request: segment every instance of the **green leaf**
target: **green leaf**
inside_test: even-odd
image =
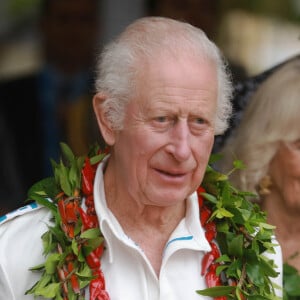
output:
[[[60,229],[59,227],[49,227],[49,229],[55,238],[63,249],[66,247],[65,235],[64,234]]]
[[[98,236],[100,237],[92,238],[94,239],[89,239],[86,243],[87,246],[94,250],[95,249],[101,245],[103,243],[104,239],[105,238]]]
[[[215,172],[208,172],[205,176],[205,181],[208,182],[213,182],[224,181],[228,179],[228,176],[224,174],[214,171]]]
[[[243,265],[241,259],[236,259],[231,263],[226,271],[226,275],[229,277],[235,278],[239,278]]]
[[[196,291],[199,295],[206,296],[216,297],[229,295],[230,294],[234,291],[236,287],[230,286],[218,286],[216,287],[209,288],[202,290],[198,290]]]
[[[77,256],[79,262],[85,262],[86,260],[85,259],[85,255],[83,247],[81,247],[78,254],[78,258]]]
[[[243,235],[239,234],[239,235],[232,237],[233,238],[229,241],[228,242],[228,251],[229,255],[231,255],[235,257],[242,257],[243,255],[243,251],[244,247],[243,246],[243,242],[244,240]]]
[[[216,270],[216,274],[219,276],[222,272],[228,268],[228,266],[226,265],[221,265],[219,266],[218,266]]]
[[[72,242],[71,247],[73,252],[77,257],[79,253],[78,246],[78,245],[75,239],[73,239]]]
[[[269,277],[276,277],[278,276],[278,272],[276,272],[276,265],[272,263],[272,265],[270,262],[268,258],[261,256],[259,261],[259,265],[262,272],[263,270],[263,274],[264,274]]]
[[[50,275],[55,273],[56,272],[56,268],[58,264],[59,260],[60,262],[60,257],[61,255],[57,253],[53,253],[49,255],[45,263],[45,267],[46,273]]]
[[[62,161],[61,160],[60,167],[60,171],[59,182],[62,189],[65,193],[66,195],[71,196],[72,196],[72,189],[69,180],[69,174],[68,169],[64,166]]]
[[[266,229],[272,229],[272,230],[276,228],[276,226],[269,224],[261,222],[260,224],[259,224],[261,228]]]
[[[250,218],[251,212],[249,210],[241,209],[241,208],[239,209],[235,207],[227,209],[233,214],[233,221],[238,224],[244,225],[245,221],[246,221]]]
[[[53,244],[52,233],[49,231],[45,232],[42,236],[43,248],[44,249],[43,254],[45,255],[51,252],[55,246],[54,242]]]
[[[75,236],[79,235],[81,233],[82,223],[80,218],[75,225],[74,232]]]
[[[99,228],[91,228],[93,229],[89,229],[83,232],[80,236],[81,238],[92,239],[100,236],[101,233]]]
[[[247,274],[252,282],[256,284],[256,285],[261,287],[264,286],[265,281],[264,280],[263,274],[261,273],[261,269],[258,262],[247,262],[246,267]]]
[[[43,274],[39,281],[30,289],[25,292],[25,294],[32,294],[36,293],[36,291],[41,289],[45,287],[51,281],[52,277],[51,275],[44,273]]]
[[[40,264],[29,269],[32,271],[40,271],[44,269],[45,265],[43,262],[42,264]]]
[[[225,233],[229,232],[230,227],[228,223],[223,219],[223,220],[218,220],[219,222],[217,224],[217,230],[219,236],[220,234],[221,233]]]
[[[71,186],[71,190],[73,191],[80,188],[80,172],[78,168],[77,167],[77,163],[78,162],[74,161],[71,163],[71,167],[69,171],[69,181]]]
[[[92,247],[84,245],[82,248],[82,252],[85,258],[86,257],[94,250]]]
[[[219,207],[221,208],[216,209],[213,214],[213,216],[217,216],[215,217],[221,219],[225,217],[230,218],[234,216],[234,215],[224,208],[223,207]]]
[[[240,160],[235,160],[233,163],[234,168],[238,170],[241,170],[246,168],[245,164]]]
[[[226,255],[222,255],[215,261],[218,262],[231,262],[231,259],[228,255],[224,254]]]
[[[30,194],[28,198],[35,201],[39,204],[48,208],[53,212],[56,212],[56,207],[54,203],[49,201],[48,199],[38,195],[39,194]]]
[[[64,159],[65,157],[67,161],[70,162],[74,161],[75,157],[70,147],[65,143],[61,142],[60,145]]]
[[[218,201],[216,197],[210,194],[206,193],[202,193],[202,195],[204,198],[212,203],[215,203],[215,205]]]
[[[35,295],[41,296],[47,298],[54,298],[57,293],[59,292],[60,288],[60,283],[52,283],[44,287],[41,287],[37,289],[36,288]]]
[[[76,274],[80,279],[81,280],[87,280],[92,278],[93,276],[92,272],[88,265],[86,264],[84,264],[84,267],[79,270],[81,271],[76,272]]]
[[[90,163],[93,165],[100,162],[101,161],[102,161],[106,154],[102,153],[101,154],[94,156],[90,158]]]
[[[59,193],[59,189],[58,188],[55,180],[54,177],[49,177],[39,181],[33,185],[31,187],[28,191],[28,197],[30,200],[32,196],[35,195],[39,195],[44,197],[45,198],[53,198]]]

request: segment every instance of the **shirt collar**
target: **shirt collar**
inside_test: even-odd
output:
[[[211,249],[210,245],[205,236],[205,232],[201,225],[200,218],[198,199],[197,192],[193,192],[191,196],[189,196],[187,200],[186,219],[185,217],[186,222],[186,226],[187,228],[194,237],[196,243],[198,244],[199,248],[205,251],[210,251]]]

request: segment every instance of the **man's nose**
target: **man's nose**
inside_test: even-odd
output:
[[[175,123],[171,130],[170,139],[169,150],[176,160],[181,161],[187,160],[189,157],[191,153],[191,137],[189,128],[187,120],[183,119],[178,119]]]

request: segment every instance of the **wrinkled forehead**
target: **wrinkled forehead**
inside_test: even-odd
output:
[[[211,72],[215,72],[217,75],[217,62],[211,57],[203,51],[196,52],[185,49],[177,49],[171,50],[167,48],[162,49],[154,49],[151,53],[147,53],[140,55],[136,56],[135,66],[134,66],[140,76],[141,75],[146,73],[151,69],[161,69],[165,65],[179,69],[185,66],[193,66],[193,69],[198,70],[205,69],[208,65]]]
[[[150,108],[154,105],[162,106],[166,109],[166,105],[170,108],[186,103],[187,106],[193,106],[194,112],[198,111],[201,106],[201,111],[205,111],[211,120],[216,113],[217,99],[218,94],[217,73],[215,64],[211,61],[200,58],[196,58],[188,56],[178,57],[179,58],[171,57],[158,56],[157,59],[147,63],[143,69],[137,81],[137,93],[135,98],[144,108]],[[187,111],[191,107],[186,107]],[[205,109],[203,106],[205,103]]]
[[[137,74],[137,84],[144,86],[151,86],[152,83],[160,84],[175,85],[174,87],[184,87],[193,89],[204,88],[216,93],[217,93],[218,85],[217,67],[214,61],[204,56],[198,56],[185,52],[180,55],[167,55],[164,53],[158,53],[155,59],[147,59],[143,62],[141,62],[141,66]]]

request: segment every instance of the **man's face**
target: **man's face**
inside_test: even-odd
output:
[[[117,132],[113,153],[117,170],[116,178],[125,190],[123,196],[127,195],[147,205],[164,206],[173,205],[183,200],[194,191],[201,182],[205,171],[212,147],[214,138],[214,123],[216,111],[217,91],[217,83],[215,66],[210,62],[201,58],[193,59],[187,58],[180,60],[159,58],[153,63],[144,66],[143,77],[139,79],[138,88],[138,96],[129,103],[126,113],[123,130]]]

